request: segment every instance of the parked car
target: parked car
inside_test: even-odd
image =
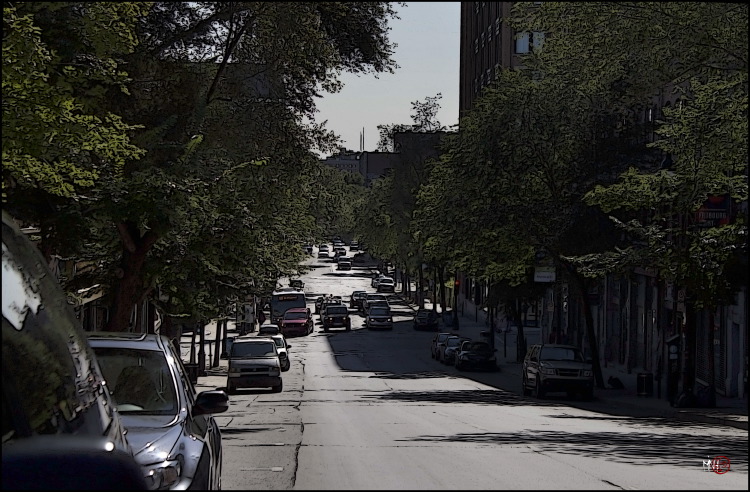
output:
[[[340,327],[344,328],[348,331],[351,330],[351,321],[347,307],[343,304],[332,304],[327,306],[321,315],[321,319],[324,331],[328,332],[331,328]]]
[[[359,249],[359,244],[358,242],[353,240],[353,241],[350,242],[350,247],[349,245],[350,251],[358,251]]]
[[[352,266],[351,259],[342,257],[340,257],[338,261],[337,270],[348,271],[352,270]]]
[[[578,347],[570,345],[554,344],[535,344],[530,346],[523,361],[522,372],[522,388],[524,395],[529,395],[532,390],[537,398],[543,398],[547,392],[566,392],[570,398],[579,393],[584,399],[589,400],[593,398],[593,391],[594,381],[592,365],[590,361],[585,360],[581,351]]]
[[[329,248],[327,245],[320,245],[318,252],[318,258],[328,258],[330,257],[330,253]]]
[[[438,353],[442,351],[442,347],[445,343],[445,340],[449,337],[454,335],[449,332],[442,332],[436,334],[433,338],[431,344],[431,357],[434,359],[438,359]]]
[[[258,336],[270,336],[280,334],[280,329],[279,325],[275,324],[267,323],[269,324],[264,324],[259,326]]]
[[[353,291],[350,297],[350,302],[349,306],[350,308],[359,310],[361,307],[361,303],[363,299],[364,299],[366,295],[366,291],[359,290],[357,291]]]
[[[448,365],[452,365],[455,363],[456,357],[462,343],[468,339],[460,336],[452,335],[445,340],[444,345],[441,345],[441,349],[438,354],[438,360],[442,363]]]
[[[439,328],[439,318],[437,312],[431,309],[419,308],[415,314],[413,320],[413,324],[414,330],[422,330],[437,331]]]
[[[91,332],[86,335],[96,354],[106,380],[110,382],[117,409],[127,430],[128,439],[135,450],[135,457],[149,473],[147,477],[153,481],[154,489],[184,490],[189,488],[219,490],[221,486],[222,458],[221,431],[212,414],[225,412],[228,408],[228,395],[222,390],[209,390],[196,394],[180,355],[167,337],[155,334],[106,332]]]
[[[492,371],[498,371],[498,367],[495,355],[498,349],[493,349],[486,341],[464,341],[461,345],[455,359],[455,366],[457,370],[474,369]]]
[[[2,392],[3,396],[2,490],[104,490],[123,489],[146,490],[150,484],[143,479],[146,472],[136,461],[126,435],[126,429],[94,352],[62,289],[38,249],[4,210],[2,216],[2,314]]]
[[[280,368],[282,372],[286,372],[290,369],[291,365],[290,359],[288,351],[291,347],[291,345],[287,343],[285,335],[280,334],[270,336],[276,344],[278,354],[280,363]]]
[[[280,332],[287,337],[294,336],[305,336],[313,332],[313,322],[309,308],[290,308],[285,311],[280,326]]]
[[[384,277],[379,280],[377,284],[377,292],[395,292],[395,282],[392,278]]]
[[[229,360],[227,387],[230,395],[236,394],[237,390],[241,388],[271,388],[274,393],[280,393],[283,388],[283,381],[281,375],[281,364],[276,343],[271,337],[245,337],[236,339],[232,345]]]
[[[298,290],[303,290],[305,285],[303,281],[300,279],[291,279],[290,282],[290,287],[291,287]]]
[[[393,330],[393,320],[391,314],[390,309],[382,306],[374,306],[370,308],[366,317],[365,324],[366,328],[370,330]]]
[[[383,274],[375,274],[371,281],[371,287],[376,288],[377,288],[379,283],[381,279],[386,278],[391,278]]]

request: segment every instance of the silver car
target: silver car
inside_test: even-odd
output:
[[[211,390],[196,394],[180,356],[167,337],[152,334],[105,332],[91,332],[87,335],[115,401],[117,409],[127,430],[127,437],[135,452],[135,458],[146,471],[145,475],[152,489],[183,490],[187,489],[216,490],[221,489],[222,443],[220,428],[212,415],[228,410],[228,396],[223,390]]]
[[[283,384],[281,376],[281,363],[276,343],[271,337],[259,337],[238,338],[233,342],[229,356],[229,364],[227,386],[229,394],[236,394],[238,388],[263,388],[271,387],[274,393],[282,392]]]
[[[281,362],[280,368],[282,372],[288,371],[291,365],[288,350],[292,346],[287,343],[285,336],[281,334],[273,335],[271,337],[276,344],[279,356],[280,364]]]

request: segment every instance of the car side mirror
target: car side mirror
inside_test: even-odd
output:
[[[217,389],[217,390],[204,391],[197,395],[195,404],[193,408],[193,415],[199,415],[219,413],[225,412],[229,407],[229,397],[225,391]]]
[[[286,348],[289,349],[293,346],[289,345],[291,344],[287,344]]]

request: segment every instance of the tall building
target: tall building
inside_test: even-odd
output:
[[[459,114],[471,108],[474,101],[481,95],[481,90],[495,80],[496,70],[514,68],[521,66],[519,56],[526,53],[543,42],[543,33],[522,33],[517,37],[507,22],[510,15],[513,2],[461,2],[461,8]]]

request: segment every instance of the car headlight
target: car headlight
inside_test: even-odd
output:
[[[280,368],[276,367],[269,371],[269,375],[272,376],[279,376],[280,374]]]
[[[239,368],[235,367],[230,367],[228,371],[230,373],[239,373],[242,371]]]
[[[593,375],[593,371],[589,370],[584,370],[583,372],[583,376],[586,377],[592,377]]]
[[[392,322],[392,318],[388,318],[387,321],[388,322]]]
[[[556,370],[553,368],[545,367],[541,367],[540,370],[541,373],[547,375],[554,375],[556,374]]]
[[[459,358],[461,360],[467,360],[468,358],[468,356],[466,355],[460,355]]]
[[[152,465],[147,469],[146,482],[150,490],[156,490],[167,489],[179,481],[182,470],[182,457],[181,455],[175,460],[171,460]]]

